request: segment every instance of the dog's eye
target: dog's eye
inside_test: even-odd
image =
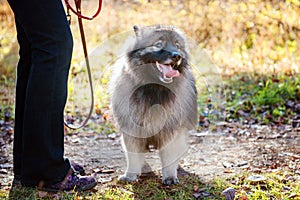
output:
[[[181,47],[180,43],[178,42],[176,42],[175,45],[177,49],[180,49]]]
[[[154,46],[158,48],[162,48],[163,44],[164,43],[160,40],[158,41],[155,43],[154,42]]]

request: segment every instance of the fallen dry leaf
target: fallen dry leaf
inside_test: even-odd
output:
[[[234,200],[236,191],[234,190],[236,189],[234,189],[230,187],[226,189],[221,193],[225,196],[226,200]]]
[[[254,175],[250,176],[246,179],[252,182],[261,182],[266,180],[264,176],[260,175]]]

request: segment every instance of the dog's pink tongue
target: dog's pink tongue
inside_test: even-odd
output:
[[[171,66],[171,65],[160,64],[161,68],[162,66],[163,73],[165,76],[169,78],[178,77],[180,74],[178,70],[174,70]]]

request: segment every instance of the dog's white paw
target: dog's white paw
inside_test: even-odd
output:
[[[180,183],[179,182],[179,181],[177,177],[166,177],[168,178],[163,178],[163,184],[168,186],[172,185]]]
[[[127,175],[125,174],[118,177],[118,179],[119,181],[124,182],[130,182],[128,183],[132,182],[135,182],[137,179],[137,175]]]

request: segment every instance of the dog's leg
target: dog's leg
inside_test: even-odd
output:
[[[177,136],[165,146],[160,149],[159,154],[161,160],[162,166],[162,178],[163,184],[168,185],[176,184],[178,183],[177,172],[178,164],[179,160],[188,149],[188,146],[185,133],[181,132],[180,134],[177,134]]]
[[[125,174],[120,176],[119,179],[120,181],[131,182],[135,181],[137,178],[137,177],[141,172],[141,170],[144,164],[145,157],[145,153],[138,153],[128,152],[127,150],[126,154],[127,164],[127,168]]]

